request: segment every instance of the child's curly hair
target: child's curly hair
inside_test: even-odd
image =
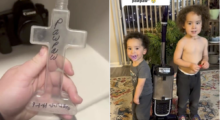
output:
[[[179,13],[177,17],[177,25],[180,29],[180,31],[185,32],[185,29],[183,27],[185,23],[187,14],[190,12],[193,12],[197,14],[197,15],[201,15],[202,21],[202,28],[203,30],[207,30],[209,26],[210,15],[208,7],[207,7],[203,5],[193,5],[185,7],[179,12]]]
[[[130,33],[126,36],[124,41],[125,49],[127,49],[127,41],[132,38],[134,38],[138,39],[142,41],[142,46],[149,51],[148,49],[150,48],[148,47],[150,43],[150,42],[147,36],[142,34],[143,33],[137,32],[133,32],[131,33]]]

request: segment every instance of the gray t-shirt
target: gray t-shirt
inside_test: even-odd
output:
[[[149,94],[153,93],[153,87],[152,83],[151,72],[149,66],[144,59],[138,66],[134,67],[131,64],[130,73],[132,77],[132,81],[134,86],[134,94],[136,89],[137,83],[138,78],[146,78],[146,80],[141,94],[140,97],[145,95],[149,95]]]

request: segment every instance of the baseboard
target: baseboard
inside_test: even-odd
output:
[[[110,63],[110,67],[122,67],[124,65],[120,65],[119,62],[112,62],[114,63]]]

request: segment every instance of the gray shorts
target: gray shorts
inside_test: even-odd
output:
[[[151,93],[151,94],[140,97],[139,100],[140,104],[138,105],[133,102],[132,106],[133,120],[149,120],[150,118],[150,110],[151,106],[152,98],[153,93]]]

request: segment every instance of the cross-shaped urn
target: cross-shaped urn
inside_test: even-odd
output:
[[[51,54],[50,59],[52,60],[56,59],[57,55],[58,54],[63,55],[65,51],[65,50],[68,46],[77,47],[85,47],[86,42],[86,38],[87,34],[86,31],[73,30],[69,29],[69,11],[67,10],[63,11],[65,10],[54,9],[53,13],[52,14],[51,23],[50,27],[33,26],[31,29],[31,38],[30,40],[32,44],[34,44],[47,45]]]
[[[37,111],[53,113],[60,114],[69,114],[73,115],[76,114],[76,109],[75,105],[71,103],[69,97],[66,93],[62,91],[62,84],[64,73],[65,50],[69,47],[85,47],[86,41],[87,32],[85,31],[73,30],[69,29],[69,19],[70,13],[67,7],[68,0],[57,0],[57,4],[53,10],[51,17],[51,23],[49,27],[36,26],[32,26],[31,31],[30,40],[32,44],[36,44],[45,45],[48,47],[48,53],[49,51],[47,62],[45,74],[45,78],[44,87],[38,91],[29,103],[27,107],[29,109]]]

